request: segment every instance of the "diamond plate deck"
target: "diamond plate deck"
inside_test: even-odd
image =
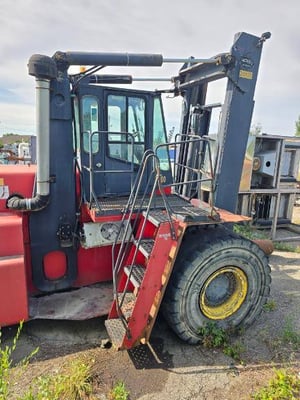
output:
[[[117,318],[115,319],[110,319],[105,321],[105,326],[110,339],[113,345],[117,349],[121,349],[124,337],[125,337],[126,331],[126,330],[121,320],[122,319]]]
[[[152,239],[141,239],[139,242],[139,246],[137,240],[135,241],[136,247],[138,244],[138,247],[141,253],[147,258],[149,257],[152,251],[152,249],[154,245],[154,240]]]
[[[118,297],[119,303],[121,307],[121,310],[123,314],[127,321],[129,321],[128,320],[132,314],[133,309],[136,301],[136,297],[133,293],[129,292],[125,292],[127,293],[118,293]]]
[[[153,210],[151,211],[150,211],[147,217],[149,221],[158,227],[161,223],[168,222],[169,222],[169,220],[167,212],[163,210]],[[144,217],[146,217],[146,212],[143,212]]]
[[[130,272],[130,266],[126,266],[124,267],[124,271],[128,277],[130,274],[130,280],[135,287],[135,288],[139,288],[140,287],[144,277],[145,272],[145,268],[141,265],[133,265],[132,268],[131,275]]]
[[[210,212],[209,209],[199,208],[194,206],[188,201],[174,194],[166,196],[167,203],[173,216],[187,222],[190,221],[209,221]],[[100,209],[97,208],[96,203],[91,203],[91,209],[97,217],[112,215],[121,215],[123,211],[124,211],[128,201],[128,197],[124,197],[112,198],[108,197],[98,199]],[[163,198],[161,196],[157,196],[152,199],[150,210],[152,216],[152,211],[156,212],[165,209]],[[146,210],[149,204],[150,198],[145,196],[144,200],[140,196],[136,203],[133,211]]]

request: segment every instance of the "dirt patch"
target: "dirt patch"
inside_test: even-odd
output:
[[[15,388],[16,393],[27,387],[35,376],[57,370],[64,362],[71,362],[75,358],[84,356],[93,361],[93,372],[95,391],[98,397],[104,399],[111,387],[122,380],[130,393],[130,400],[162,400],[167,398],[184,400],[193,399],[221,399],[236,400],[249,399],[250,395],[269,379],[275,366],[288,365],[300,369],[300,355],[299,346],[295,346],[291,338],[293,332],[300,334],[300,254],[292,253],[276,252],[269,258],[272,269],[272,282],[270,299],[268,305],[259,318],[250,328],[233,339],[232,344],[239,344],[241,351],[241,362],[236,361],[219,350],[211,350],[198,346],[191,346],[181,342],[169,329],[163,319],[159,317],[154,329],[151,340],[151,347],[141,347],[129,352],[117,352],[112,348],[106,349],[100,347],[101,340],[107,338],[103,319],[78,322],[36,320],[25,324],[14,358],[17,362],[39,345],[40,349],[34,360],[25,371]],[[4,345],[10,343],[16,328],[3,328]]]

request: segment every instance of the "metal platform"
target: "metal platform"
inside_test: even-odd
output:
[[[211,214],[210,209],[194,207],[190,202],[175,194],[165,196],[172,215],[181,220],[187,222],[191,221],[204,222],[208,221]],[[96,217],[116,215],[121,215],[123,211],[124,211],[128,201],[128,197],[108,198],[99,198],[98,200],[100,210],[94,201],[91,205],[91,210]],[[150,199],[149,197],[139,197],[136,202],[133,212],[143,211],[147,209]],[[152,210],[166,209],[162,196],[156,196],[152,201],[150,208],[150,214]]]

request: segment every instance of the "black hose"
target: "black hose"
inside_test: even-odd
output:
[[[38,194],[33,198],[27,199],[29,198],[24,198],[21,196],[17,194],[13,194],[8,198],[6,202],[6,206],[7,208],[19,211],[38,211],[44,209],[49,203],[50,199],[50,195],[42,195]]]

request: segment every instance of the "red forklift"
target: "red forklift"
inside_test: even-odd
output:
[[[183,60],[165,58],[159,54],[56,52],[52,57],[36,54],[31,57],[28,64],[29,74],[36,78],[36,107],[37,165],[0,165],[0,327],[36,318],[63,319],[84,319],[108,315],[105,325],[112,342],[117,349],[129,349],[139,344],[148,342],[157,314],[161,310],[169,325],[181,339],[191,344],[200,342],[199,329],[212,321],[225,329],[249,325],[258,317],[269,294],[271,280],[267,257],[262,249],[252,242],[232,232],[232,224],[248,219],[235,214],[239,186],[254,103],[253,99],[263,42],[271,36],[268,32],[259,37],[244,33],[238,33],[229,52],[206,59],[190,58]],[[132,75],[102,73],[105,67],[116,66],[126,71],[130,67],[160,67],[169,61],[183,64],[176,76],[172,77],[169,89],[151,91],[126,88],[135,80]],[[228,80],[217,137],[212,139],[209,135],[212,111],[219,105],[205,103],[210,82],[221,79]],[[166,93],[182,98],[181,128],[172,141],[168,141],[161,97]],[[78,73],[70,73],[70,66],[87,66]]]

